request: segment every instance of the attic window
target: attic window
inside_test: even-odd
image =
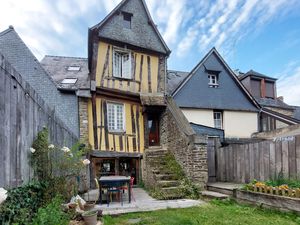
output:
[[[68,66],[67,69],[67,71],[80,71],[81,67],[79,66]]]
[[[209,74],[208,77],[209,81],[208,85],[210,86],[208,87],[214,87],[214,88],[218,87],[218,76],[213,74]]]
[[[66,78],[60,82],[62,83],[60,84],[75,84],[77,82],[77,78]]]
[[[129,29],[131,29],[131,18],[133,15],[133,14],[125,12],[122,12],[123,16],[123,27]]]

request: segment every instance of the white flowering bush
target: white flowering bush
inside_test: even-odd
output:
[[[30,153],[31,164],[34,170],[35,174],[39,181],[50,181],[54,183],[53,188],[59,189],[58,193],[62,194],[66,192],[69,194],[76,193],[78,188],[79,187],[75,187],[76,179],[80,174],[83,168],[90,163],[88,159],[84,159],[83,156],[85,153],[85,149],[80,147],[82,146],[78,143],[71,148],[65,146],[61,148],[52,144],[48,144],[48,131],[45,129],[39,133],[37,138],[30,149],[31,155]],[[67,183],[72,180],[73,184]]]
[[[0,188],[0,204],[1,204],[6,200],[7,196],[7,192],[4,188]]]

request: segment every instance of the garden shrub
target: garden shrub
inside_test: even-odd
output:
[[[45,195],[45,192],[48,188],[48,184],[41,182],[34,181],[20,187],[14,188],[8,191],[8,196],[6,200],[0,207],[0,224],[11,224],[15,223],[20,224],[28,224],[39,208],[48,203],[48,200]]]
[[[33,220],[32,225],[65,225],[69,224],[70,218],[70,216],[62,210],[61,205],[63,202],[62,197],[58,197],[53,198],[51,202],[46,206],[42,208],[39,209],[37,213],[35,218]]]

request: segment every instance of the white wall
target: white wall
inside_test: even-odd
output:
[[[184,115],[185,115],[189,122],[193,122],[194,123],[203,125],[211,127],[214,127],[213,112],[213,110],[197,109],[182,109]]]
[[[225,134],[226,138],[250,138],[252,133],[257,132],[258,132],[258,113],[252,112],[231,111],[224,111],[223,114],[223,127],[225,131]]]
[[[252,133],[258,132],[258,113],[253,112],[233,111],[223,111],[223,128],[225,132],[225,138],[250,138]],[[199,109],[181,109],[188,120],[188,121],[194,123],[211,127],[214,127],[213,110]]]

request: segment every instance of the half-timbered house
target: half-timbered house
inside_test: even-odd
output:
[[[127,175],[134,176],[138,182],[141,175],[141,158],[146,147],[160,145],[159,118],[165,107],[165,100],[166,60],[170,51],[160,34],[150,15],[144,0],[123,0],[103,21],[89,29],[88,44],[88,61],[90,73],[92,98],[88,101],[88,123],[89,143],[93,150],[91,154],[92,164],[92,176],[113,175]]]

